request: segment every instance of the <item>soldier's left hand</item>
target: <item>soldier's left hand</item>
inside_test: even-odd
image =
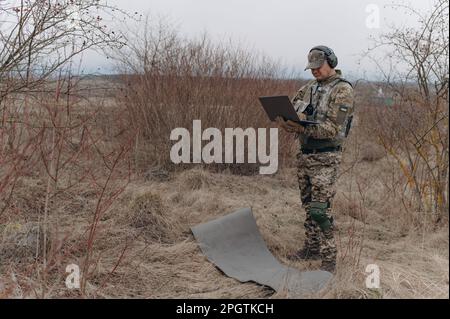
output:
[[[293,121],[289,120],[288,120],[285,122],[286,124],[292,132],[298,133],[300,134],[304,132],[305,128],[301,125]]]
[[[299,124],[294,122],[290,120],[286,121],[284,121],[284,119],[280,117],[278,117],[277,116],[276,121],[279,127],[283,128],[286,132],[291,133],[303,133],[304,131],[304,127]]]

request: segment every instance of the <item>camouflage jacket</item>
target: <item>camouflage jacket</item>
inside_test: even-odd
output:
[[[350,127],[354,109],[354,95],[352,85],[347,81],[341,77],[341,72],[337,70],[336,74],[325,80],[321,81],[313,80],[301,87],[292,100],[297,112],[300,113],[306,113],[305,109],[310,103],[314,112],[308,114],[306,119],[319,122],[321,124],[308,126],[303,133],[299,135],[300,143],[302,148],[317,148],[335,146],[341,145],[348,133]]]

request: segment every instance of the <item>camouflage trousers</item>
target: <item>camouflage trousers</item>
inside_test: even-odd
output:
[[[305,248],[312,254],[320,254],[323,262],[330,262],[335,263],[337,253],[334,234],[333,218],[331,212],[331,203],[336,192],[335,186],[342,157],[342,152],[328,152],[313,154],[302,154],[300,151],[297,156],[297,173],[302,204],[307,213],[304,225],[306,238],[305,241]],[[329,229],[322,230],[317,222],[313,220],[309,211],[310,202],[315,202],[328,203],[328,208],[326,212],[326,216],[332,225]]]

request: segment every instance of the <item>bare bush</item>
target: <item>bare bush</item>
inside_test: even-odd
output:
[[[448,146],[448,92],[449,72],[448,65],[449,55],[448,18],[449,2],[445,0],[438,0],[431,12],[424,14],[406,6],[396,5],[417,18],[420,24],[418,28],[395,27],[375,41],[376,48],[385,48],[389,53],[385,60],[389,62],[382,65],[375,60],[385,78],[387,88],[396,95],[395,106],[375,109],[370,113],[374,118],[371,129],[376,132],[379,144],[383,146],[388,154],[395,159],[405,178],[403,203],[408,210],[417,210],[431,213],[434,223],[438,223],[448,210],[448,163],[449,159]]]
[[[12,247],[17,254],[20,247],[11,244],[15,237],[22,236],[27,247],[35,244],[34,253],[29,260],[37,271],[30,273],[29,264],[17,267],[16,271],[25,271],[24,278],[36,280],[36,284],[29,287],[35,293],[35,297],[45,297],[60,281],[52,277],[61,266],[61,262],[75,250],[67,239],[68,234],[61,234],[59,230],[61,208],[58,200],[82,186],[94,195],[84,209],[93,214],[84,237],[82,291],[84,295],[87,281],[96,269],[95,243],[99,230],[100,220],[121,193],[129,181],[131,172],[128,157],[134,137],[134,130],[125,129],[120,110],[110,108],[99,99],[93,101],[83,96],[79,83],[79,78],[72,75],[76,56],[88,49],[121,46],[120,34],[109,29],[102,21],[105,14],[114,14],[115,8],[94,0],[70,1],[0,1],[0,164],[0,224],[24,224],[37,226],[23,234],[19,232],[15,235],[8,231],[3,247]],[[33,201],[27,204],[35,207],[17,206],[16,187],[26,187],[25,178],[39,182]],[[109,120],[108,128],[97,124]],[[35,214],[28,214],[32,208]]]
[[[296,81],[280,79],[284,75],[281,66],[262,55],[255,54],[228,43],[213,43],[207,35],[194,39],[187,39],[180,36],[173,27],[161,21],[157,24],[151,23],[148,16],[145,25],[137,30],[131,29],[127,36],[127,47],[115,53],[115,58],[118,62],[118,67],[123,75],[123,85],[117,97],[118,102],[127,107],[130,122],[139,130],[139,140],[136,145],[135,152],[136,156],[135,161],[136,167],[141,170],[150,165],[169,165],[170,144],[169,139],[171,130],[178,127],[191,128],[193,119],[201,119],[203,128],[212,127],[222,129],[228,127],[266,127],[271,125],[258,102],[258,96],[276,94],[294,94],[298,85]],[[294,139],[283,134],[282,160],[287,159],[283,154],[292,152],[289,148]]]
[[[119,31],[110,29],[104,22],[105,17],[116,15],[119,9],[98,0],[83,0],[79,1],[67,0],[58,1],[36,0],[2,0],[0,8],[0,104],[8,93],[17,92],[30,92],[46,80],[52,77],[59,68],[69,62],[76,56],[89,49],[101,49],[112,46],[119,47],[123,45],[122,36]]]

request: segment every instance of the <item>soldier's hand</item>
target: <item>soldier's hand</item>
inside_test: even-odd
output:
[[[276,122],[279,128],[281,128],[285,131],[291,133],[291,129],[287,124],[282,117],[277,117],[276,120]]]
[[[276,121],[279,127],[283,128],[286,132],[291,133],[303,133],[304,129],[304,127],[290,120],[286,121],[284,121],[284,119],[280,117],[278,117],[277,116]]]
[[[300,134],[304,132],[305,128],[301,125],[297,123],[290,120],[289,119],[286,123],[291,129],[293,131]]]

